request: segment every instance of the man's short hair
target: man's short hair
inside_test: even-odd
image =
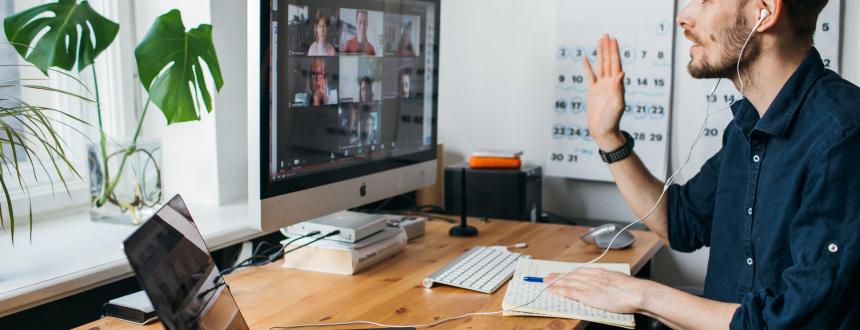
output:
[[[784,0],[783,3],[785,6],[788,17],[795,32],[799,39],[811,41],[817,26],[817,20],[819,15],[827,4],[829,0]]]

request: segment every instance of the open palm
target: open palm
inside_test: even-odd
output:
[[[598,64],[595,71],[587,57],[583,59],[583,64],[589,85],[587,101],[588,113],[588,125],[591,135],[600,143],[601,138],[618,133],[620,120],[625,106],[624,97],[624,87],[623,82],[625,74],[622,70],[617,39],[611,38],[607,35],[603,35],[599,41],[598,48]]]

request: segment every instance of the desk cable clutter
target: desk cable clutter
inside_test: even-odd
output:
[[[601,254],[587,262],[580,265],[580,267],[594,263],[600,260],[609,252],[610,248],[618,236],[634,225],[643,221],[652,215],[660,204],[669,188],[675,181],[678,175],[690,161],[693,151],[703,137],[708,121],[713,114],[730,108],[738,101],[733,101],[729,105],[714,112],[710,112],[711,105],[708,101],[706,108],[706,114],[696,138],[687,153],[680,167],[674,171],[664,185],[661,193],[652,208],[643,216],[625,226],[615,234]],[[435,322],[426,324],[400,325],[392,325],[362,320],[358,321],[306,324],[275,326],[268,329],[279,329],[334,326],[364,324],[387,328],[400,328],[404,327],[425,328],[430,328],[440,324],[472,316],[502,315],[503,310],[490,312],[474,312],[441,319]],[[545,286],[528,302],[510,309],[513,311],[529,305],[536,301],[547,289],[577,269],[577,268],[569,270]],[[739,54],[736,68],[738,69],[738,78],[742,81],[739,70],[744,51],[756,30],[768,15],[763,12],[753,29],[749,34]],[[715,92],[722,80],[720,77],[716,82],[711,91],[711,95]],[[741,84],[740,92],[742,96],[745,85]]]

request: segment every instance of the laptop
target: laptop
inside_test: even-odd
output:
[[[181,197],[176,195],[123,242],[123,248],[138,281],[148,297],[166,329],[248,329],[248,325],[239,310],[227,284],[219,272],[202,237]]]

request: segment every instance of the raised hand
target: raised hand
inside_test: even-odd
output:
[[[610,151],[617,149],[625,143],[625,138],[621,135],[619,125],[625,105],[623,80],[625,75],[621,68],[619,49],[617,40],[604,34],[598,42],[598,63],[596,73],[587,57],[582,60],[589,86],[587,101],[589,131],[601,150]]]

